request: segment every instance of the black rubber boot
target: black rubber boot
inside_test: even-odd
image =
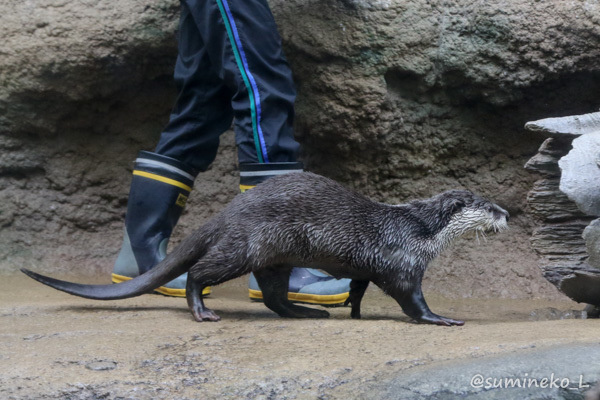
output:
[[[336,279],[317,270],[308,268],[295,267],[292,271],[289,282],[288,297],[290,301],[332,306],[343,305],[349,296],[350,284],[350,279]],[[271,177],[288,173],[303,171],[302,163],[294,162],[287,163],[251,164],[240,164],[240,190],[243,192],[252,188]],[[249,283],[249,297],[253,300],[262,301],[263,296],[255,277],[251,273]]]
[[[177,222],[182,212],[192,188],[197,172],[192,168],[172,158],[149,152],[141,151],[135,162],[126,215],[124,237],[122,247],[114,266],[112,277],[113,282],[117,283],[130,279],[146,272],[162,260],[166,254],[167,245],[173,229]],[[155,290],[159,293],[172,296],[184,297],[187,277],[184,275]]]

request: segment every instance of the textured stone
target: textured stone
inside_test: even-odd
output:
[[[600,268],[600,219],[596,219],[589,224],[584,230],[583,235],[586,245],[587,252],[590,258],[587,261],[591,266],[596,268]]]
[[[573,137],[593,133],[600,131],[600,112],[578,115],[554,118],[550,118],[529,122],[525,126],[525,128],[531,131],[540,132],[546,135],[559,136],[559,137],[564,135]]]
[[[538,153],[533,157],[525,164],[524,168],[533,172],[535,172],[551,177],[560,177],[560,169],[558,165],[558,161],[555,157],[546,154]]]
[[[577,207],[575,203],[559,190],[559,181],[557,177],[553,179],[544,179],[536,181],[533,188],[527,195],[527,199],[531,214],[537,219],[541,221],[554,222],[558,222],[585,217],[585,216]]]
[[[586,392],[584,400],[599,400],[600,398],[600,381],[596,383],[596,384],[593,388],[587,392]]]
[[[532,172],[538,173],[550,177],[560,177],[560,169],[558,165],[558,162],[560,158],[568,153],[572,147],[570,140],[551,138],[547,138],[543,143],[538,150],[538,153],[528,160],[524,167],[526,169]]]
[[[590,221],[587,220],[574,220],[556,224],[548,224],[534,229],[531,240],[534,248],[538,253],[550,261],[559,262],[565,264],[573,263],[578,264],[587,258],[586,246],[582,236],[583,231]]]
[[[572,299],[578,302],[590,304],[596,306],[600,306],[600,270],[591,267],[585,263],[578,264],[564,266],[552,265],[543,267],[544,272],[544,276],[560,290]]]
[[[600,364],[588,361],[600,356],[600,347],[596,344],[588,345],[568,345],[563,347],[539,349],[521,349],[510,355],[488,356],[477,359],[437,366],[414,367],[390,380],[367,384],[364,391],[358,397],[366,399],[389,400],[430,400],[435,399],[454,400],[465,399],[536,400],[540,399],[559,400],[582,399],[585,394],[592,391],[600,371]]]
[[[93,361],[86,364],[85,367],[90,370],[95,371],[108,371],[117,368],[117,363],[113,361],[108,360],[104,360],[102,361]]]
[[[541,267],[546,278],[565,294],[573,299],[594,304],[600,303],[600,287],[599,276],[588,265],[583,263],[588,257],[588,251],[596,246],[599,234],[588,225],[589,220],[574,201],[565,194],[562,190],[564,176],[558,164],[577,153],[572,142],[575,135],[565,135],[561,137],[547,139],[539,149],[537,154],[526,163],[525,168],[547,177],[535,182],[533,189],[528,193],[527,200],[531,213],[542,225],[535,229],[531,238],[533,248],[550,264]],[[575,118],[558,119],[548,119],[525,125],[530,129],[535,126],[546,133],[559,131],[563,133],[567,130],[567,122],[579,121]],[[597,134],[589,133],[581,138],[592,137]],[[588,260],[596,263],[596,254]],[[578,188],[583,191],[590,188]]]
[[[584,311],[587,313],[588,318],[600,318],[600,306],[588,305],[585,309]],[[596,388],[600,389],[600,385]]]
[[[571,141],[572,143],[572,138],[547,138],[542,144],[538,150],[539,153],[546,155],[552,156],[557,162],[563,156],[567,154],[572,148]]]
[[[572,143],[573,149],[565,156],[559,160],[559,164],[561,171],[560,190],[576,203],[580,210],[589,215],[596,216],[600,216],[600,128],[594,133],[589,133],[574,139]]]

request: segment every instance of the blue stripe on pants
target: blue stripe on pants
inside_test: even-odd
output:
[[[261,122],[261,109],[260,96],[256,82],[249,68],[247,60],[239,35],[236,24],[228,4],[227,0],[216,0],[222,3],[226,12],[226,18],[224,15],[224,20],[227,20],[230,25],[235,41],[230,37],[232,47],[236,47],[239,52],[242,64],[239,66],[247,75],[251,85],[251,91],[249,87],[249,95],[254,96],[255,114],[255,121],[252,122],[255,123],[263,159],[265,163],[269,163],[265,141],[260,122]],[[259,159],[261,158],[259,153]]]

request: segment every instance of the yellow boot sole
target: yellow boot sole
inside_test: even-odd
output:
[[[314,304],[329,306],[333,306],[340,305],[344,304],[346,300],[349,296],[349,292],[332,295],[316,295],[312,294],[288,292],[288,300],[295,302]],[[251,300],[259,301],[263,301],[263,297],[262,292],[257,290],[249,289],[249,296]]]
[[[160,294],[173,297],[186,297],[186,289],[173,289],[162,286],[155,289],[154,291]],[[133,279],[132,278],[112,273],[112,283],[120,283],[126,281]],[[211,286],[204,288],[202,295],[206,296],[211,294]]]

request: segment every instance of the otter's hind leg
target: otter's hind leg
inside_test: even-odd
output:
[[[217,321],[221,319],[215,312],[205,307],[202,295],[202,291],[205,287],[219,284],[238,277],[250,272],[246,265],[237,261],[230,253],[222,251],[220,247],[215,246],[203,257],[194,265],[188,270],[188,277],[186,289],[186,295],[189,307],[196,321]]]
[[[330,314],[326,311],[296,305],[287,299],[287,295],[289,284],[289,279],[291,268],[287,268],[282,266],[275,266],[277,267],[265,268],[253,273],[263,294],[264,304],[270,309],[282,317],[295,318],[328,318]]]
[[[356,319],[360,319],[361,317],[360,308],[362,299],[367,288],[369,284],[369,280],[356,280],[352,279],[350,285],[350,291],[349,296],[344,305],[351,304],[352,307],[351,312],[351,318]]]
[[[192,278],[191,274],[188,274],[186,286],[186,297],[189,308],[195,320],[199,322],[206,321],[219,321],[220,317],[210,309],[205,307],[202,296],[202,291],[208,285],[202,285],[199,281]]]

